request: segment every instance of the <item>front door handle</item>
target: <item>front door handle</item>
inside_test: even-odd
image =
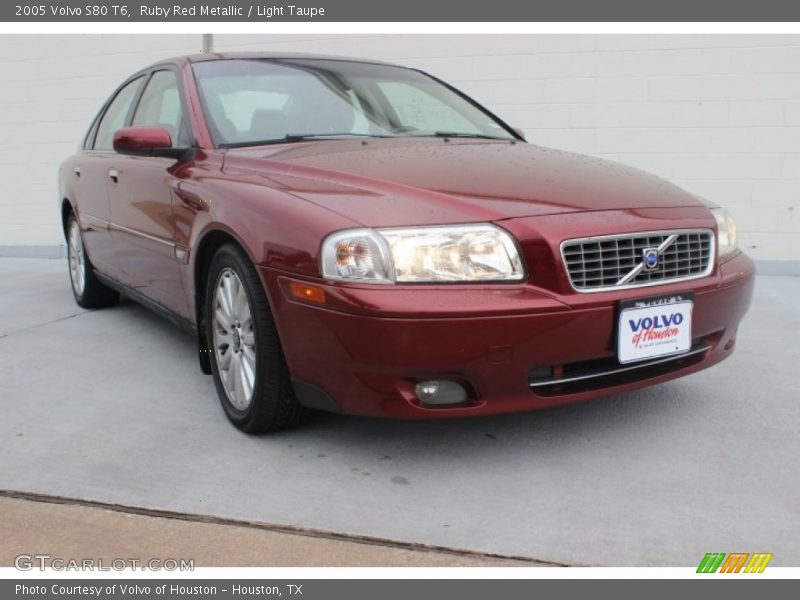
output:
[[[80,177],[81,175],[81,171],[80,167],[76,166],[75,166],[73,170],[76,177]]]
[[[119,173],[117,169],[115,168],[110,168],[108,172],[109,177],[113,183],[118,183],[119,179]]]

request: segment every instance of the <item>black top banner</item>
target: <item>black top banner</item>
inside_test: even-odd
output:
[[[658,0],[560,0],[556,2],[523,0],[452,0],[448,1],[414,0],[400,0],[392,2],[371,0],[313,0],[309,2],[276,3],[256,2],[252,0],[230,0],[222,2],[206,2],[202,0],[158,0],[128,2],[121,0],[102,2],[95,0],[14,0],[0,4],[0,22],[267,22],[271,21],[344,22],[771,22],[800,21],[800,3],[783,0],[761,0],[757,2],[738,0],[672,0],[665,2]]]

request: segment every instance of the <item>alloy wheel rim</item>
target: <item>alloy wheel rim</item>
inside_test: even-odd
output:
[[[220,272],[215,285],[214,300],[212,308],[212,327],[215,357],[222,383],[229,401],[238,411],[246,411],[252,402],[256,370],[256,350],[251,307],[241,280],[233,269],[225,268]]]
[[[85,282],[85,256],[79,227],[76,221],[72,221],[69,233],[68,247],[69,249],[69,263],[71,282],[75,292],[79,297],[83,294]]]

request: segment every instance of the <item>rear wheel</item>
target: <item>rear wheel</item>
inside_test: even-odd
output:
[[[73,294],[78,305],[87,309],[104,307],[112,305],[118,301],[119,294],[101,283],[97,278],[85,250],[79,225],[74,215],[70,215],[67,226],[67,242],[69,271]]]
[[[248,433],[260,433],[279,430],[295,425],[306,419],[308,412],[296,400],[275,325],[262,284],[256,271],[246,254],[236,246],[227,243],[221,247],[212,259],[208,275],[205,303],[208,341],[215,384],[225,413],[235,426]]]

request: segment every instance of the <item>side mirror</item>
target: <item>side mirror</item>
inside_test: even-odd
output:
[[[166,129],[159,127],[144,127],[138,126],[121,128],[114,133],[113,140],[113,147],[116,152],[127,155],[142,156],[164,157],[177,159],[181,157],[187,152],[187,148],[173,148],[170,134]]]
[[[521,128],[517,127],[512,127],[512,131],[520,137],[523,141],[527,141],[524,132]]]

